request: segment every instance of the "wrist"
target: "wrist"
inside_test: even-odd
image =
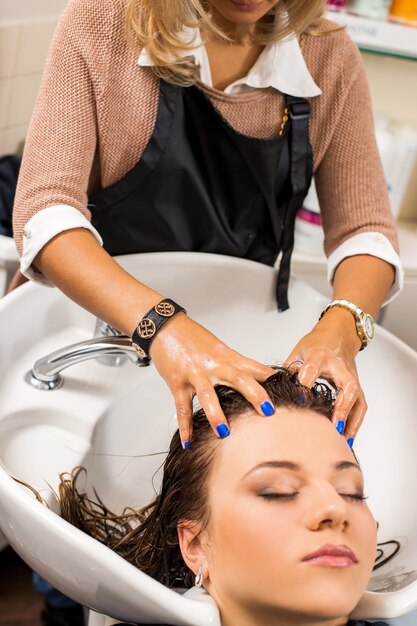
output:
[[[349,312],[353,317],[355,321],[356,332],[361,344],[360,350],[364,349],[374,338],[375,332],[374,322],[371,315],[365,312],[355,304],[349,300],[345,299],[333,299],[321,313],[319,320],[329,311],[335,308],[340,308]]]
[[[338,340],[340,348],[343,352],[347,351],[355,356],[363,345],[357,333],[355,319],[351,313],[345,309],[335,307],[327,311],[325,315],[319,320],[316,327],[327,332],[332,334]]]
[[[151,308],[139,322],[132,335],[132,344],[142,359],[149,361],[150,357],[150,351],[151,345],[159,332],[165,325],[171,321],[173,317],[181,313],[185,313],[185,309],[169,298],[165,298]]]

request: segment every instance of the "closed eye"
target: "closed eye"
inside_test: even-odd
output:
[[[289,500],[293,498],[295,498],[295,496],[299,495],[299,492],[296,492],[292,493],[262,493],[258,495],[266,500]]]
[[[258,495],[266,500],[289,500],[295,498],[299,493],[298,491],[293,493],[262,493]],[[344,498],[349,500],[358,502],[366,500],[369,497],[362,494],[352,494],[340,493],[339,495]]]
[[[340,496],[350,500],[357,501],[363,501],[367,499],[369,497],[362,494],[345,494],[339,493]]]

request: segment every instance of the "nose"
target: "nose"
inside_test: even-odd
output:
[[[332,486],[323,484],[315,488],[310,502],[307,506],[305,513],[305,524],[311,530],[315,531],[327,528],[332,528],[344,530],[348,525],[348,509],[347,502],[337,492]]]

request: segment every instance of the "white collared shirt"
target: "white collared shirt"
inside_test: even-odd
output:
[[[231,94],[236,94],[269,87],[273,87],[282,93],[300,97],[312,97],[321,95],[321,91],[313,79],[308,69],[296,37],[291,37],[274,45],[266,46],[246,76],[230,84],[224,89],[224,93]],[[202,41],[199,29],[185,28],[181,37],[184,41],[193,42],[194,49],[192,53],[196,63],[200,68],[200,81],[210,87],[213,87],[209,61],[205,46]],[[153,63],[148,54],[147,50],[143,49],[138,59],[138,65],[145,67],[152,67]]]
[[[302,97],[315,97],[320,95],[321,91],[308,70],[298,41],[295,36],[265,47],[246,76],[227,86],[223,92],[230,94],[236,94],[271,87],[285,94]],[[31,266],[35,257],[45,244],[62,231],[78,228],[87,228],[103,246],[100,234],[84,216],[75,208],[68,205],[60,205],[46,208],[35,214],[26,224],[23,237],[23,251],[21,261],[21,270],[24,275],[37,282],[50,285],[47,279],[33,270]],[[388,304],[403,288],[403,270],[400,258],[385,235],[373,231],[353,235],[334,250],[327,260],[327,278],[332,283],[335,270],[341,261],[350,256],[365,254],[377,257],[393,265],[395,269],[395,280],[383,304]],[[196,63],[200,68],[200,81],[210,87],[213,87],[209,61],[206,49],[202,41],[199,29],[186,27],[182,34],[182,39],[193,43],[194,48],[192,53]],[[147,52],[144,48],[138,58],[138,66],[147,67],[154,65]]]

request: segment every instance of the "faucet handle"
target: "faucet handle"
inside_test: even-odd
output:
[[[124,336],[124,333],[122,333],[109,324],[102,320],[97,317],[93,336],[94,338],[98,337],[117,336]]]
[[[101,319],[97,318],[96,321],[93,338],[99,337],[120,336],[124,336],[124,334],[120,332],[112,326]],[[101,364],[112,367],[119,367],[123,365],[127,362],[128,358],[124,355],[110,356],[105,356],[98,359]]]

